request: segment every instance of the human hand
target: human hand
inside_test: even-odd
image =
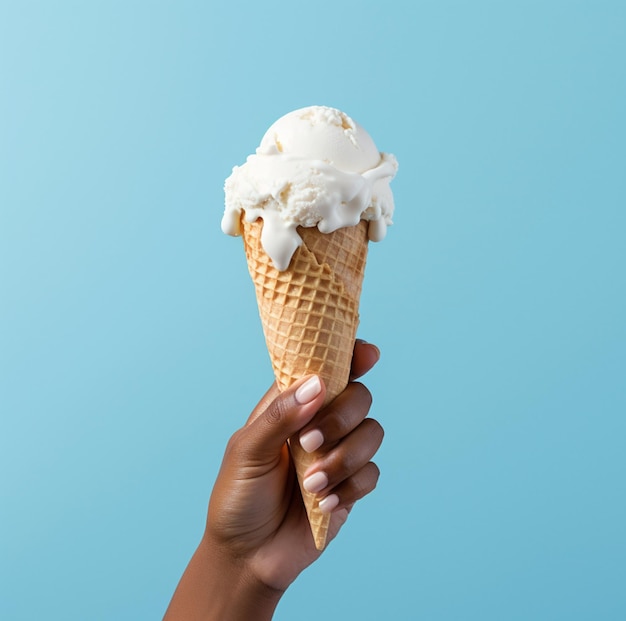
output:
[[[371,402],[371,394],[361,383],[353,381],[367,372],[378,361],[379,353],[375,346],[357,340],[353,354],[351,380],[346,389],[324,409],[325,388],[317,376],[305,377],[281,394],[274,384],[255,408],[246,424],[231,437],[210,499],[206,529],[201,543],[183,577],[166,615],[165,619],[248,619],[253,610],[255,619],[269,619],[283,592],[302,571],[322,554],[315,547],[287,443],[306,436],[305,448],[315,450],[316,459],[305,475],[316,483],[314,491],[327,500],[321,504],[331,515],[328,541],[332,540],[345,522],[354,503],[375,488],[379,474],[377,466],[370,461],[382,443],[383,431],[378,422],[367,417]],[[220,601],[224,592],[228,593],[227,601]],[[196,608],[199,597],[204,602]]]
[[[383,430],[378,422],[366,417],[371,404],[371,394],[362,384],[352,381],[336,399],[322,410],[326,390],[316,376],[301,379],[282,395],[274,385],[254,409],[246,425],[232,436],[210,501],[206,535],[214,544],[239,559],[245,559],[253,575],[272,588],[284,591],[302,570],[319,557],[320,553],[315,547],[286,442],[293,435],[313,437],[315,450],[319,458],[308,470],[306,477],[318,473],[312,480],[319,482],[315,490],[329,501],[325,504],[332,513],[328,540],[335,537],[356,501],[374,489],[379,475],[378,468],[370,461],[382,442]],[[376,347],[358,340],[353,353],[352,380],[364,374],[378,361],[379,353]]]

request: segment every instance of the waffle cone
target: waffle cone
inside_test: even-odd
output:
[[[298,228],[303,243],[296,251],[287,270],[278,272],[261,245],[262,220],[247,222],[242,218],[243,239],[250,274],[254,285],[265,337],[278,388],[283,391],[305,375],[316,374],[322,378],[326,387],[326,404],[343,391],[349,380],[354,341],[359,320],[358,310],[367,253],[367,222],[361,221],[358,225],[322,235],[317,228]],[[295,436],[289,443],[309,521],[317,549],[322,550],[326,545],[330,516],[320,512],[317,497],[305,491],[302,485],[304,472],[319,457],[314,453],[306,453]]]

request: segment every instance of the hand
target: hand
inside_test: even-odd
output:
[[[301,571],[319,557],[320,553],[315,547],[286,443],[287,439],[297,433],[301,437],[310,432],[314,439],[323,438],[323,444],[315,449],[320,458],[308,469],[307,476],[320,472],[322,480],[326,476],[328,483],[318,490],[320,497],[329,499],[328,505],[332,510],[329,539],[334,538],[357,500],[374,489],[379,475],[378,468],[370,461],[382,442],[383,430],[377,422],[366,417],[371,404],[371,394],[361,383],[351,382],[342,394],[323,409],[319,409],[324,401],[325,391],[317,377],[304,378],[282,394],[273,386],[253,411],[246,425],[231,437],[210,502],[206,536],[238,558],[245,558],[252,573],[265,585],[283,591]],[[353,354],[352,375],[353,379],[367,372],[378,360],[379,352],[374,346],[358,341]],[[306,385],[315,391],[302,399],[299,389]]]
[[[332,512],[329,533],[329,542],[336,536],[356,501],[374,489],[379,475],[378,468],[370,461],[382,443],[383,431],[378,422],[367,417],[372,396],[362,384],[352,381],[364,374],[378,361],[378,348],[358,340],[353,353],[351,380],[345,391],[323,409],[325,388],[317,376],[305,377],[281,394],[273,385],[255,408],[244,427],[237,431],[230,440],[210,500],[206,529],[202,541],[183,576],[164,619],[219,619],[223,621],[243,619],[270,619],[283,592],[299,573],[322,554],[315,547],[287,445],[288,438],[309,436],[308,448],[323,443],[314,450],[319,457],[306,472],[307,477],[317,472],[319,498],[328,498],[327,509]]]

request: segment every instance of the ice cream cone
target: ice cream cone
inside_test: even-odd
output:
[[[379,152],[371,137],[359,124],[338,109],[325,106],[309,106],[286,114],[269,127],[255,152],[240,166],[235,166],[225,182],[225,209],[221,224],[224,233],[235,236],[243,235],[249,270],[253,280],[267,345],[279,389],[283,391],[305,375],[318,374],[325,382],[327,403],[341,393],[349,379],[368,241],[382,241],[391,222],[395,205],[389,184],[397,172],[397,162],[392,154]],[[319,456],[305,452],[295,436],[289,442],[316,546],[321,549],[325,548],[330,517],[321,513],[316,496],[305,492],[302,483],[304,472]]]
[[[358,225],[339,229],[331,233],[322,234],[316,227],[296,229],[304,242],[295,252],[287,269],[282,271],[277,270],[261,244],[262,219],[249,223],[242,216],[241,225],[249,271],[253,281],[267,346],[279,389],[283,391],[297,380],[308,374],[318,374],[326,385],[326,404],[335,398],[346,386],[349,380],[352,354],[359,317],[358,310],[368,245],[367,222],[361,221]],[[289,443],[316,547],[322,551],[326,544],[330,516],[320,511],[317,497],[303,489],[302,483],[304,472],[317,458],[316,454],[304,452],[295,436]]]

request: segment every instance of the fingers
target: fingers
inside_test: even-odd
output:
[[[331,404],[323,410],[307,425],[302,430],[299,437],[301,446],[309,453],[321,449],[327,449],[335,444],[358,426],[367,415],[372,402],[371,394],[365,386],[359,383],[351,383]]]
[[[357,338],[355,345],[353,354],[351,371],[350,376],[351,380],[361,377],[373,367],[380,358],[380,350],[374,345],[370,344],[363,340]]]
[[[270,462],[278,457],[288,439],[295,434],[313,418],[323,403],[326,391],[323,383],[318,376],[312,375],[301,379],[286,391],[276,396],[264,409],[260,405],[268,401],[273,389],[269,391],[256,409],[256,417],[251,419],[246,425],[235,434],[239,457],[249,462],[259,463]]]
[[[372,368],[380,358],[380,350],[375,346],[361,339],[356,339],[353,353],[350,380],[356,379],[362,376]],[[258,403],[250,415],[247,422],[248,424],[257,418],[270,404],[280,393],[280,392],[275,382],[272,385]]]
[[[372,419],[365,419],[360,425],[337,445],[313,464],[305,474],[303,483],[306,490],[321,497],[320,507],[323,512],[330,512],[350,505],[372,491],[376,486],[380,473],[378,468],[371,460],[381,445],[384,433],[379,423]]]
[[[366,417],[371,403],[371,396],[366,388],[360,384],[356,383],[350,385],[333,403],[320,412],[300,435],[300,442],[307,451],[316,444],[315,453],[318,458],[305,474],[303,484],[306,490],[320,497],[320,507],[323,512],[331,512],[348,507],[374,489],[380,474],[378,468],[371,460],[382,443],[384,432],[380,424],[375,420]]]
[[[319,503],[319,507],[323,513],[331,513],[337,510],[343,509],[347,506],[351,506],[356,502],[374,490],[378,481],[380,474],[379,470],[375,463],[370,462],[359,471],[331,490],[330,493],[322,498]]]
[[[336,447],[330,451],[322,458],[316,461],[315,472],[324,471],[328,478],[328,488],[333,487],[356,473],[369,463],[381,445],[384,434],[382,427],[377,421],[367,418]]]
[[[323,447],[326,451],[356,429],[364,419],[371,404],[371,396],[365,387],[357,383],[351,383],[344,392],[333,401],[332,408],[326,408],[323,415],[315,416],[324,401],[325,389],[322,381],[316,376],[304,377],[282,394],[274,383],[254,409],[245,426],[232,437],[230,445],[244,462],[270,463],[279,456],[287,440],[306,426],[307,435],[300,433],[301,443],[305,449],[311,451]],[[351,372],[351,379],[358,378],[371,369],[380,357],[379,348],[357,338],[354,348]]]

